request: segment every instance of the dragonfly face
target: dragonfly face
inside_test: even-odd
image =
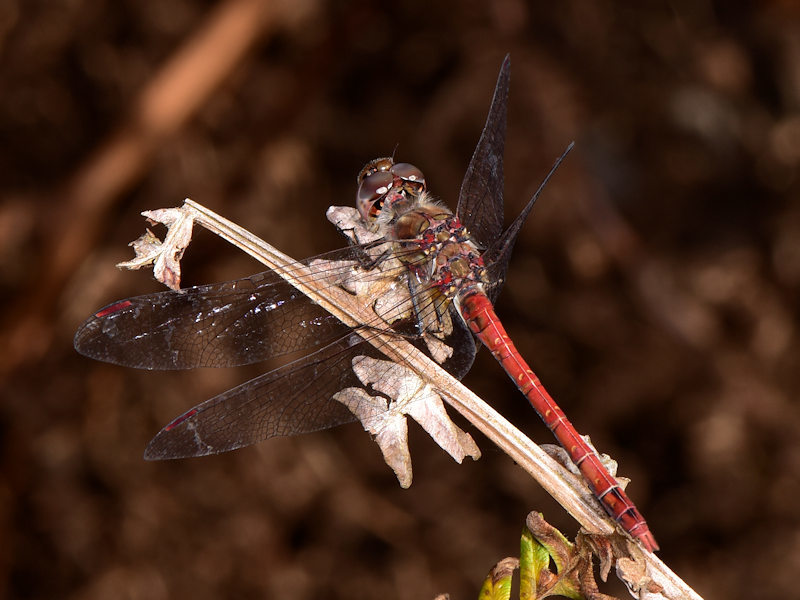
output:
[[[393,206],[392,210],[396,213],[403,212],[401,205],[406,205],[410,206],[417,202],[425,191],[426,185],[424,176],[420,169],[408,163],[394,163],[391,157],[376,159],[368,163],[361,171],[358,177],[358,189],[356,199],[356,206],[362,218],[368,224],[374,223],[380,215],[384,205],[387,201]]]

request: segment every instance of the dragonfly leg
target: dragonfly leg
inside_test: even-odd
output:
[[[359,249],[358,253],[360,266],[366,270],[370,270],[375,268],[392,256],[392,251],[388,249],[383,252],[375,258],[370,257],[363,249]]]
[[[350,237],[346,236],[349,244],[358,262],[360,267],[366,270],[371,270],[377,267],[384,261],[392,257],[392,250],[389,248],[385,249],[382,253],[375,257],[371,256],[367,251],[367,248],[373,248],[374,246],[379,244],[370,243],[365,246],[354,242]]]
[[[423,284],[411,276],[407,276],[407,280],[414,317],[417,334],[420,338],[426,333],[435,335],[442,334],[443,330],[441,324],[444,318],[443,310],[447,305],[446,301],[437,300],[436,298],[428,298],[424,301],[422,300],[425,296]],[[434,308],[435,317],[432,321],[430,316],[425,312],[430,310],[429,306]]]
[[[415,326],[417,335],[421,337],[424,333],[424,328],[421,308],[418,295],[416,292],[419,286],[415,284],[412,277],[406,275],[406,279],[409,290],[411,300],[415,319]]]

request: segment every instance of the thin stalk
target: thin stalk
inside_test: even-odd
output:
[[[526,471],[590,533],[607,535],[618,531],[614,522],[604,511],[578,478],[573,475],[490,406],[418,349],[400,337],[383,334],[372,329],[365,338],[390,359],[413,369],[418,375],[436,388],[450,405]],[[319,289],[307,284],[311,280],[309,268],[276,249],[250,232],[188,198],[182,209],[199,224],[231,243],[271,269],[347,325],[354,327],[374,319],[374,313],[354,296],[334,286],[325,286]],[[679,598],[701,600],[700,596],[653,554],[638,547],[646,564],[646,571],[637,583],[623,579],[628,586],[639,586],[647,579],[663,589],[641,597],[675,600]]]

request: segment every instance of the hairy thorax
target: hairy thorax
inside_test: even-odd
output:
[[[396,253],[409,268],[418,281],[435,288],[444,295],[452,299],[458,292],[487,283],[487,276],[479,248],[459,219],[448,208],[432,203],[420,202],[395,218],[391,224]]]

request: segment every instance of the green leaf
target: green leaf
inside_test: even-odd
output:
[[[509,600],[511,592],[512,578],[513,572],[519,565],[519,560],[512,558],[507,558],[500,561],[487,575],[481,588],[479,596],[479,600]]]

